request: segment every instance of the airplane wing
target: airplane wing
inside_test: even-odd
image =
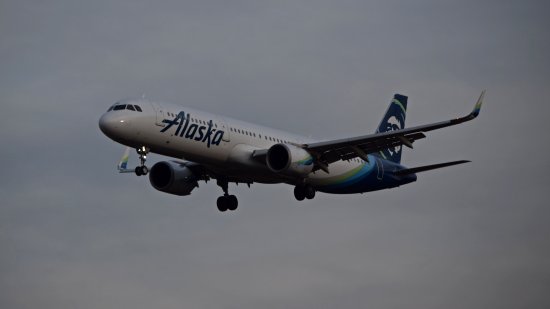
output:
[[[483,90],[472,112],[463,117],[435,123],[379,133],[372,134],[350,138],[305,144],[301,146],[310,152],[316,159],[316,165],[323,170],[327,169],[328,164],[341,160],[347,160],[358,157],[368,161],[367,154],[372,153],[388,148],[404,145],[412,149],[412,143],[417,140],[425,137],[424,132],[430,131],[459,124],[476,118],[479,114],[485,92]]]

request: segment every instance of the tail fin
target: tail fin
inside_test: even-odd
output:
[[[407,104],[408,97],[399,94],[395,94],[385,114],[376,131],[376,133],[381,133],[389,131],[404,129],[405,125],[406,114]],[[402,145],[394,147],[385,149],[380,151],[379,155],[385,159],[398,163],[401,161],[401,157]]]

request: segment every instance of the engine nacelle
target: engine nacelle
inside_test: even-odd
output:
[[[182,196],[189,195],[194,188],[199,186],[197,182],[198,178],[188,167],[182,164],[168,161],[163,161],[155,164],[150,170],[149,179],[152,186],[156,189],[163,192]]]
[[[313,158],[310,153],[303,149],[292,145],[284,144],[275,144],[267,151],[266,161],[267,165],[271,171],[288,175],[297,176],[306,176],[313,171],[314,165]]]

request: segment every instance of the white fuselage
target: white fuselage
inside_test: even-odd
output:
[[[269,183],[277,183],[282,182],[294,184],[304,181],[313,185],[325,183],[331,179],[337,179],[353,170],[373,164],[357,158],[346,161],[338,161],[330,165],[330,175],[320,169],[308,175],[305,179],[274,173],[265,164],[252,159],[253,151],[268,149],[273,145],[282,143],[299,145],[316,141],[305,137],[274,129],[173,104],[152,102],[142,99],[118,102],[114,105],[130,104],[140,106],[141,112],[124,109],[120,110],[109,110],[100,118],[100,128],[110,138],[120,143],[135,148],[147,145],[151,152],[202,164],[221,174],[231,176],[239,182],[250,183],[254,182]],[[182,111],[185,116],[177,120]],[[212,124],[209,131],[210,120]]]

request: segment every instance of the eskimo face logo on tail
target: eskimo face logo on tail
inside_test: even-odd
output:
[[[401,130],[403,127],[402,123],[394,116],[392,116],[387,120],[386,125],[387,129],[385,130],[388,131]],[[400,145],[393,148],[389,148],[388,150],[392,156],[395,154],[399,153],[403,147]]]
[[[165,119],[161,122],[168,124],[159,132],[163,133],[167,131],[173,126],[177,126],[174,135],[183,138],[198,141],[206,144],[208,148],[212,145],[219,146],[224,134],[224,131],[213,128],[213,120],[209,121],[207,126],[202,126],[195,123],[190,123],[191,115],[181,111],[173,120]]]

